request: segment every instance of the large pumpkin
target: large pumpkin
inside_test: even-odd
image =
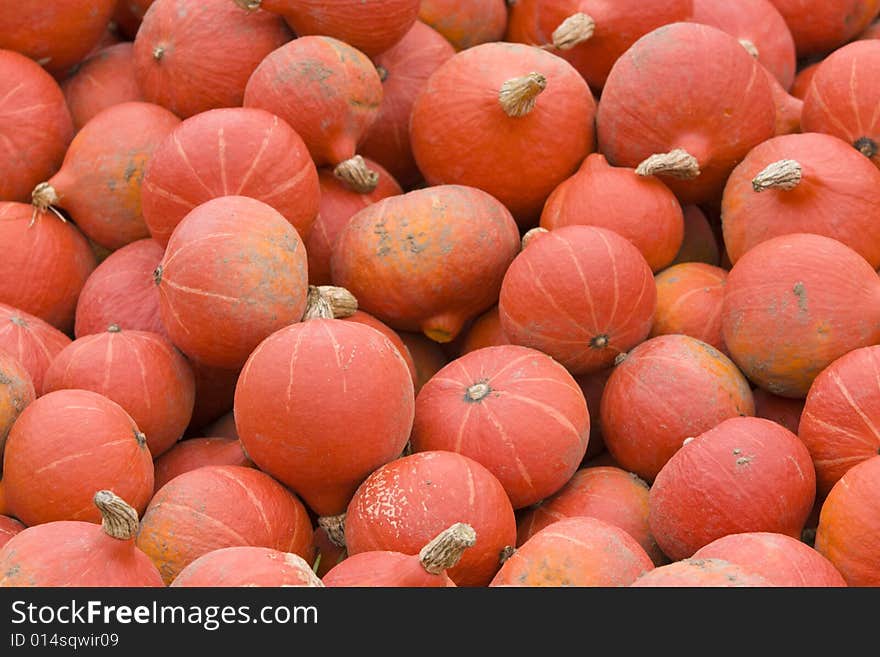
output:
[[[699,262],[686,262],[669,267],[655,276],[657,291],[657,306],[650,336],[681,334],[701,340],[722,352],[726,351],[721,330],[721,316],[727,273],[724,269]]]
[[[767,587],[772,586],[770,581],[738,564],[731,563],[722,559],[691,558],[678,561],[653,569],[637,579],[631,587],[654,587],[665,588],[678,587],[691,588],[714,587]]]
[[[180,441],[173,446],[154,461],[154,490],[157,491],[177,476],[195,469],[210,465],[229,465],[249,467],[253,467],[253,463],[247,458],[242,449],[241,444],[237,439],[207,437],[209,438],[194,438]]]
[[[249,546],[232,546],[213,550],[198,557],[181,570],[170,584],[171,587],[319,587],[324,585],[301,555],[265,547]]]
[[[16,420],[27,405],[34,401],[36,394],[29,373],[21,363],[6,351],[0,349],[0,464],[2,464],[2,457],[7,437]]]
[[[396,348],[405,362],[415,385],[418,378],[415,363],[410,353],[408,348],[398,333],[371,315],[358,309],[348,317],[342,318],[346,321],[364,324],[376,330],[384,335]]]
[[[6,351],[24,367],[34,387],[36,397],[43,393],[43,377],[51,362],[58,353],[72,341],[68,336],[42,320],[10,306],[0,303],[0,351]]]
[[[799,57],[825,54],[846,43],[865,29],[880,12],[880,0],[838,0],[831,2],[824,0],[770,0],[783,16],[793,36]]]
[[[503,40],[508,22],[508,12],[506,0],[422,0],[419,4],[419,19],[439,32],[459,51],[483,43]]]

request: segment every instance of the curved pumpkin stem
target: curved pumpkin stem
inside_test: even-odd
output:
[[[576,13],[564,20],[554,31],[551,36],[553,45],[556,49],[563,50],[568,50],[588,40],[594,35],[596,24],[593,18],[584,13]]]
[[[739,39],[739,42],[743,47],[749,54],[749,55],[755,59],[759,59],[759,53],[758,49],[755,44],[751,41],[747,39]]]
[[[785,159],[770,164],[753,178],[752,182],[752,186],[755,192],[762,192],[770,189],[791,190],[798,186],[802,179],[802,167],[796,160]]]
[[[241,8],[248,11],[253,11],[259,9],[261,5],[261,0],[234,0],[235,4]]]
[[[536,227],[531,229],[525,233],[522,239],[521,245],[521,249],[524,249],[537,238],[544,234],[551,232],[543,227]]]
[[[110,490],[101,490],[96,493],[93,499],[94,503],[102,515],[102,528],[107,535],[117,540],[129,540],[134,538],[138,531],[139,521],[136,510]]]
[[[474,545],[476,541],[476,532],[471,526],[465,523],[456,523],[439,534],[421,549],[419,553],[419,560],[426,571],[432,574],[437,575],[457,564],[466,549]]]
[[[331,543],[341,548],[346,548],[344,529],[346,514],[344,513],[333,516],[322,516],[318,518],[317,522],[319,526],[325,530]]]
[[[502,565],[512,557],[516,552],[516,547],[509,545],[503,548],[500,553],[499,557],[499,561]]]
[[[523,117],[534,109],[538,95],[543,92],[547,84],[545,76],[536,72],[532,72],[524,76],[510,79],[504,82],[499,92],[499,101],[505,113],[512,118]]]
[[[880,145],[872,139],[868,137],[860,137],[853,144],[856,149],[868,158],[874,158],[880,151]]]
[[[357,310],[358,306],[356,298],[345,288],[334,286],[317,286],[309,285],[306,306],[302,319],[304,321],[311,319],[341,319],[352,316]]]
[[[639,164],[635,170],[636,174],[641,176],[656,175],[663,175],[683,180],[691,180],[697,178],[700,174],[700,165],[695,157],[683,149],[675,149],[667,153],[651,155]]]
[[[350,189],[358,193],[365,194],[370,193],[376,189],[379,181],[379,174],[375,171],[369,168],[361,155],[355,155],[355,156],[338,164],[333,171],[334,176],[345,184]]]
[[[33,211],[31,220],[29,226],[34,224],[37,214],[40,212],[49,210],[59,218],[64,224],[68,221],[54,206],[60,199],[55,189],[47,182],[42,182],[36,186],[32,192],[32,199]]]

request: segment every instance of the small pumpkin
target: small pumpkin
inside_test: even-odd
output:
[[[213,550],[198,557],[181,570],[170,584],[171,587],[323,587],[324,585],[301,555],[265,547],[249,546],[234,546]]]
[[[36,396],[42,395],[44,375],[54,357],[72,341],[68,336],[39,318],[7,305],[0,303],[0,351],[6,351],[24,367],[32,382]]]
[[[2,457],[9,432],[22,411],[36,398],[34,387],[28,372],[22,364],[7,352],[0,349],[0,464],[2,464]]]
[[[697,339],[724,353],[725,349],[721,326],[721,316],[727,273],[725,269],[698,262],[686,262],[669,267],[655,276],[657,291],[657,307],[650,337],[662,335],[683,334]]]
[[[463,337],[459,351],[463,355],[481,348],[504,345],[509,343],[501,327],[498,306],[495,305],[476,318],[467,330]]]
[[[850,41],[869,25],[880,12],[880,0],[840,0],[830,3],[823,0],[770,0],[783,16],[793,36],[798,56],[802,58],[811,55],[823,55]]]
[[[755,416],[771,420],[783,426],[793,433],[798,434],[800,421],[806,400],[781,397],[768,392],[760,388],[755,388],[752,392],[755,403]]]
[[[503,40],[508,25],[508,10],[505,0],[420,0],[418,19],[432,27],[441,34],[459,51],[484,43]]]
[[[772,583],[760,575],[749,570],[745,567],[721,559],[705,558],[688,558],[664,565],[646,573],[630,585],[634,587],[658,587],[662,588],[679,587],[689,588],[716,587],[770,587]]]
[[[194,438],[180,441],[154,460],[154,491],[157,491],[172,479],[179,475],[204,466],[213,465],[228,465],[248,467],[253,467],[253,463],[248,458],[244,452],[240,443],[237,439],[229,438],[207,437],[209,438]]]
[[[25,529],[26,527],[16,519],[6,516],[0,515],[0,549],[13,537]]]

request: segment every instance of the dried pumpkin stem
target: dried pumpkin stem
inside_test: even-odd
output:
[[[345,288],[333,286],[317,286],[309,285],[306,306],[302,321],[313,319],[341,319],[352,316],[357,310],[358,306],[356,298]]]
[[[365,194],[370,193],[376,189],[379,181],[379,174],[375,171],[369,168],[361,155],[355,155],[355,156],[338,164],[333,171],[334,176],[350,189],[358,193]]]
[[[248,11],[253,11],[259,9],[261,5],[261,0],[234,0],[235,4],[241,8]]]
[[[758,49],[755,44],[751,41],[743,38],[738,41],[749,54],[752,58],[759,59],[759,53]]]
[[[638,165],[635,171],[639,176],[662,175],[683,180],[691,180],[697,178],[700,174],[700,165],[695,157],[683,149],[675,149],[667,153],[655,154],[648,157]]]
[[[427,572],[437,575],[448,569],[453,567],[458,563],[466,549],[474,545],[476,541],[476,532],[470,525],[463,523],[456,523],[439,534],[421,549],[419,553],[419,560]]]
[[[42,182],[36,186],[32,192],[32,198],[33,212],[29,226],[33,225],[38,213],[44,211],[50,211],[58,217],[64,224],[68,221],[54,206],[60,199],[55,189],[47,182]]]
[[[96,493],[92,501],[102,514],[102,529],[110,537],[121,540],[130,540],[136,536],[139,525],[139,520],[136,510],[110,490],[101,490]]]
[[[874,158],[880,151],[880,147],[876,141],[868,137],[859,137],[853,144],[856,149],[868,158]]]
[[[331,543],[340,548],[346,548],[344,529],[346,514],[345,513],[333,516],[322,516],[317,519],[318,526],[324,529]]]
[[[510,545],[504,547],[501,551],[499,555],[499,561],[502,565],[512,557],[516,552],[516,548]]]
[[[521,249],[524,249],[538,237],[542,235],[551,232],[545,228],[539,227],[535,227],[526,232],[523,237],[521,243]]]
[[[802,179],[802,167],[797,161],[789,159],[785,159],[770,164],[753,178],[752,182],[752,186],[755,192],[762,192],[769,189],[791,190],[798,186]]]
[[[588,40],[594,35],[596,24],[593,18],[586,14],[582,13],[576,13],[564,20],[554,31],[551,36],[553,45],[556,49],[563,50],[568,50]]]
[[[531,112],[535,106],[538,95],[546,88],[547,82],[545,76],[536,72],[532,72],[524,76],[510,79],[504,82],[499,92],[499,101],[505,113],[512,118],[521,117]]]

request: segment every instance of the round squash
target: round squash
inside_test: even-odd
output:
[[[770,0],[783,16],[794,38],[798,57],[825,54],[846,43],[865,29],[880,12],[880,0],[838,0],[832,3],[825,0]]]
[[[34,401],[36,394],[30,375],[23,365],[9,353],[0,349],[0,464],[2,464],[2,457],[8,435],[16,420],[27,405]]]
[[[195,386],[196,392],[192,418],[186,433],[191,435],[191,431],[202,429],[225,414],[232,411],[235,388],[240,372],[240,368],[230,370],[221,368],[210,367],[190,358],[189,361],[195,377]]]
[[[414,391],[417,396],[423,385],[448,363],[450,359],[440,344],[428,338],[424,334],[396,331],[398,335],[406,347],[412,358],[416,373]]]
[[[706,587],[767,587],[772,586],[770,581],[742,566],[720,559],[689,558],[664,565],[646,573],[633,583],[631,587],[658,587],[662,588],[679,587],[689,588]]]
[[[584,395],[589,409],[590,419],[590,437],[583,463],[585,464],[590,460],[606,451],[601,428],[601,398],[608,380],[614,368],[607,368],[602,370],[579,376],[575,378]]]
[[[681,334],[696,338],[722,352],[726,352],[721,329],[721,316],[727,273],[725,269],[698,262],[685,262],[668,268],[654,276],[657,289],[657,307],[650,337],[662,335]]]
[[[113,16],[113,21],[116,25],[117,30],[120,36],[130,40],[134,39],[147,10],[154,0],[119,0]]]
[[[237,439],[208,437],[210,438],[194,438],[180,441],[154,460],[154,490],[157,491],[175,477],[191,470],[210,465],[225,465],[249,467],[254,467],[252,463],[245,454],[240,443]]]
[[[232,546],[213,550],[198,557],[181,570],[170,584],[171,587],[323,587],[324,585],[301,555],[265,547],[247,546]]]
[[[33,385],[36,397],[42,395],[44,375],[54,357],[72,341],[68,336],[39,318],[7,305],[0,303],[0,351],[5,351],[25,369]]]
[[[463,355],[485,347],[501,346],[509,343],[501,327],[498,306],[495,305],[476,318],[464,334],[459,353]]]
[[[418,19],[432,27],[444,37],[459,51],[484,43],[504,40],[508,19],[507,3],[503,0],[420,0]]]
[[[805,403],[803,399],[792,399],[778,396],[756,387],[752,392],[755,404],[755,416],[771,420],[783,426],[793,433],[798,434],[800,421]],[[817,470],[817,482],[820,475]]]
[[[795,76],[795,80],[790,91],[794,97],[804,100],[808,91],[813,78],[823,60],[820,60],[802,67]]]
[[[415,364],[408,348],[399,335],[392,329],[371,315],[362,311],[358,310],[348,317],[342,318],[346,321],[358,323],[371,327],[384,335],[396,348],[405,362],[415,385],[418,376]]]
[[[26,527],[16,519],[6,516],[0,515],[0,549],[16,535],[25,529]]]
[[[678,253],[669,266],[689,262],[699,262],[714,266],[719,266],[721,261],[718,242],[711,224],[702,210],[696,205],[683,206],[684,232],[682,243]]]

